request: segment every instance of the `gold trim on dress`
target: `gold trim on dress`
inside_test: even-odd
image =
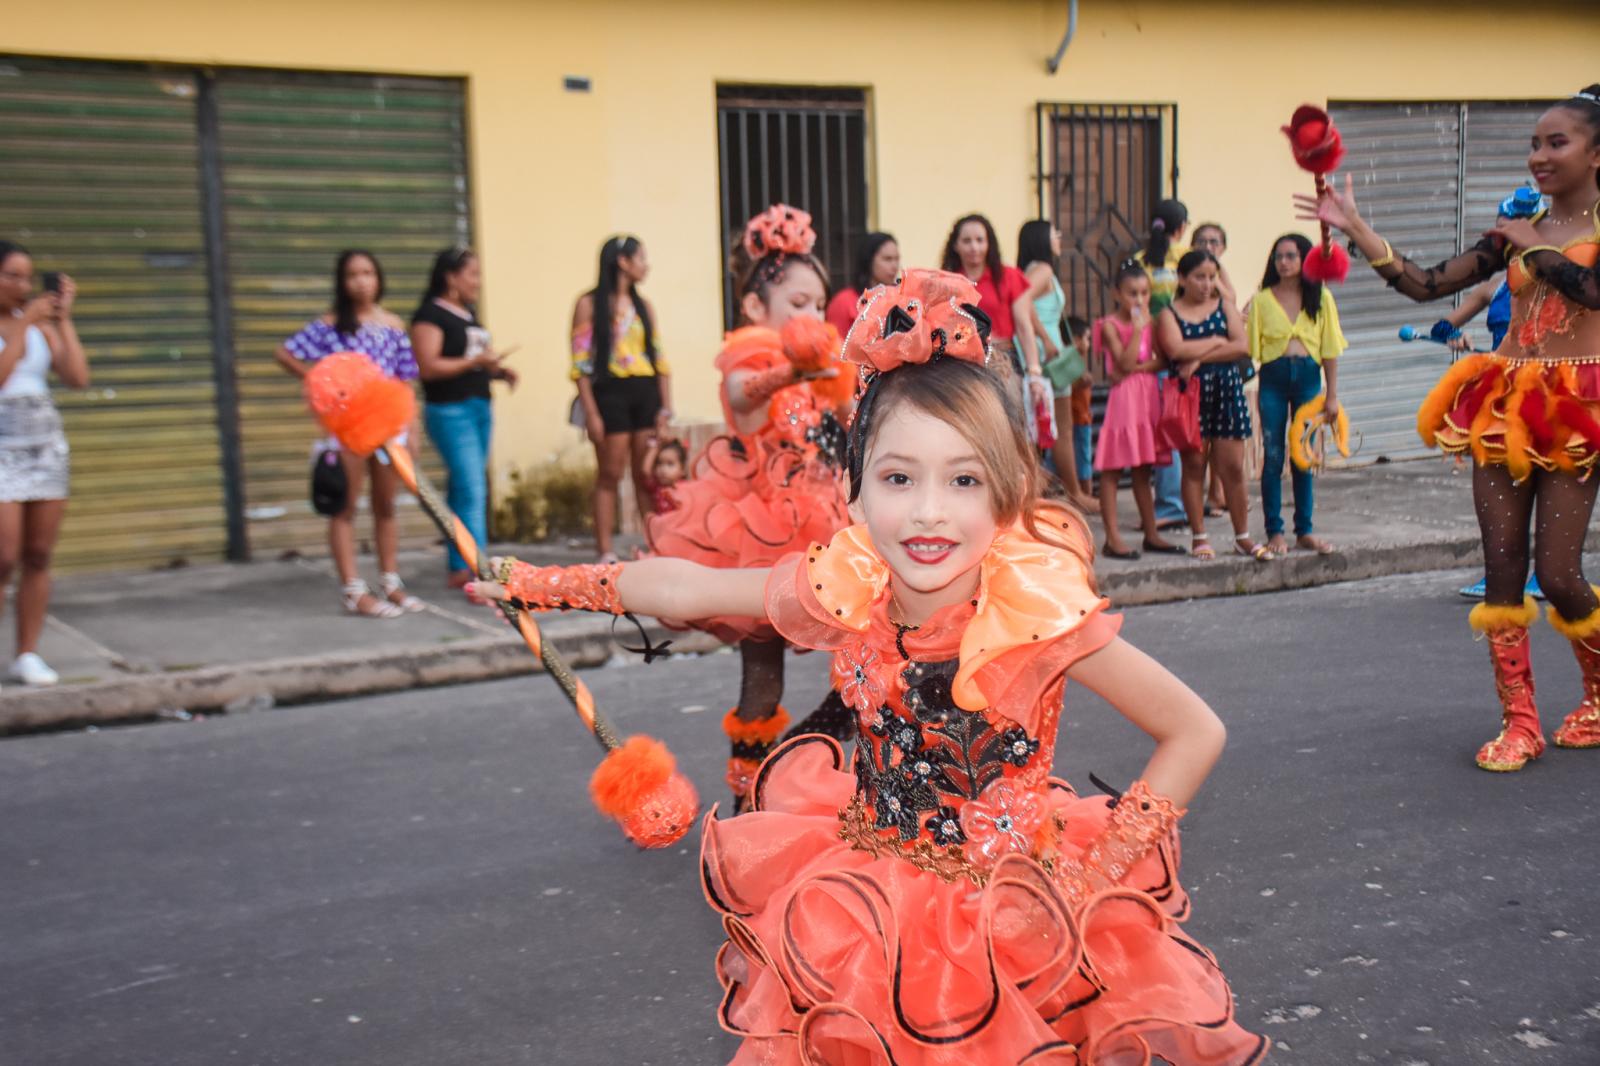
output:
[[[981,888],[988,883],[989,872],[972,864],[960,844],[940,845],[925,837],[909,842],[901,842],[894,831],[875,829],[873,816],[867,809],[861,794],[857,793],[839,814],[840,826],[838,836],[855,850],[865,852],[876,858],[896,857],[951,884],[965,877]],[[1049,843],[1045,846],[1038,846],[1028,855],[1054,879],[1056,870],[1056,849],[1065,825],[1059,815],[1052,813],[1041,833],[1041,838]]]

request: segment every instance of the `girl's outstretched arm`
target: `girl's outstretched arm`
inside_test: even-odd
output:
[[[1226,739],[1225,727],[1206,703],[1160,664],[1119,637],[1097,651],[1077,661],[1068,671],[1069,678],[1093,691],[1155,740],[1157,745],[1141,777],[1153,793],[1171,800],[1177,807],[1185,807],[1196,794],[1222,752]]]
[[[476,601],[518,599],[531,608],[572,607],[615,613],[630,612],[658,618],[685,620],[727,615],[766,619],[765,588],[771,568],[715,569],[681,559],[654,558],[625,563],[539,568],[516,560],[497,558],[490,561],[501,581],[469,583],[466,594]]]

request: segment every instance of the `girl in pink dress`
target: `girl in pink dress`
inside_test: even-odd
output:
[[[700,861],[704,889],[728,936],[717,957],[721,1025],[743,1038],[734,1066],[935,1066],[1063,1063],[1075,1066],[1249,1066],[1262,1060],[1269,1042],[1236,1024],[1230,989],[1212,954],[1179,930],[1190,904],[1178,881],[1178,821],[1224,747],[1223,725],[1193,691],[1117,636],[1119,622],[1095,589],[1088,529],[1076,512],[1040,500],[1040,474],[1010,390],[987,368],[987,324],[973,285],[960,275],[912,270],[898,287],[875,290],[847,338],[844,357],[864,367],[868,385],[849,435],[850,500],[861,522],[766,569],[709,569],[679,558],[561,569],[501,561],[502,582],[480,583],[471,592],[523,604],[671,616],[760,615],[793,643],[832,654],[832,685],[860,721],[853,766],[833,737],[807,733],[778,746],[756,773],[748,815],[704,822]],[[1143,775],[1118,796],[1082,796],[1049,773],[1068,679],[1089,687],[1156,741]]]
[[[1099,499],[1105,534],[1104,553],[1110,558],[1137,559],[1141,552],[1126,548],[1117,524],[1117,484],[1123,470],[1131,470],[1134,498],[1139,512],[1145,551],[1167,552],[1180,550],[1158,534],[1151,483],[1152,465],[1171,461],[1156,444],[1156,426],[1160,411],[1160,392],[1156,374],[1163,362],[1153,348],[1153,332],[1149,313],[1150,285],[1148,276],[1138,264],[1130,261],[1118,273],[1112,290],[1118,310],[1094,323],[1093,346],[1112,382],[1093,464],[1099,473]]]

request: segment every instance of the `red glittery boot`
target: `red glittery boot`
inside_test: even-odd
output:
[[[1528,627],[1537,616],[1537,607],[1530,596],[1521,607],[1480,604],[1469,614],[1469,625],[1486,635],[1503,713],[1503,728],[1498,736],[1483,746],[1477,754],[1476,763],[1482,769],[1497,772],[1517,771],[1544,752],[1544,741],[1535,701],[1535,692],[1531,666]]]
[[[1553,735],[1554,743],[1563,748],[1600,748],[1600,650],[1590,644],[1600,632],[1600,608],[1578,622],[1568,622],[1551,607],[1548,616],[1553,628],[1569,639],[1581,670],[1583,690],[1583,698],[1577,709],[1570,713]]]

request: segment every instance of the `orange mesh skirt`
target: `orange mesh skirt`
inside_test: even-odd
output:
[[[728,820],[705,817],[701,850],[702,886],[728,937],[717,956],[721,1027],[744,1038],[732,1066],[799,1066],[825,1063],[858,1066],[966,1066],[972,1064],[1147,1066],[1153,1059],[1185,1066],[1253,1066],[1264,1058],[1270,1042],[1237,1024],[1230,987],[1214,956],[1178,928],[1190,909],[1179,880],[1176,837],[1142,858],[1120,886],[1097,894],[1074,912],[1047,869],[1023,855],[1007,855],[981,890],[963,876],[950,882],[895,855],[877,856],[840,840],[841,814],[857,791],[856,776],[844,769],[843,751],[829,738],[809,734],[790,741],[769,755],[756,781],[753,811]],[[1063,782],[1052,782],[1051,804],[1063,825],[1060,854],[1079,859],[1110,818],[1106,797],[1079,798]]]
[[[1600,458],[1600,362],[1510,360],[1488,354],[1468,356],[1455,364],[1434,387],[1418,411],[1418,431],[1424,442],[1451,454],[1471,453],[1479,464],[1505,465],[1518,481],[1528,477],[1535,468],[1586,477]]]

